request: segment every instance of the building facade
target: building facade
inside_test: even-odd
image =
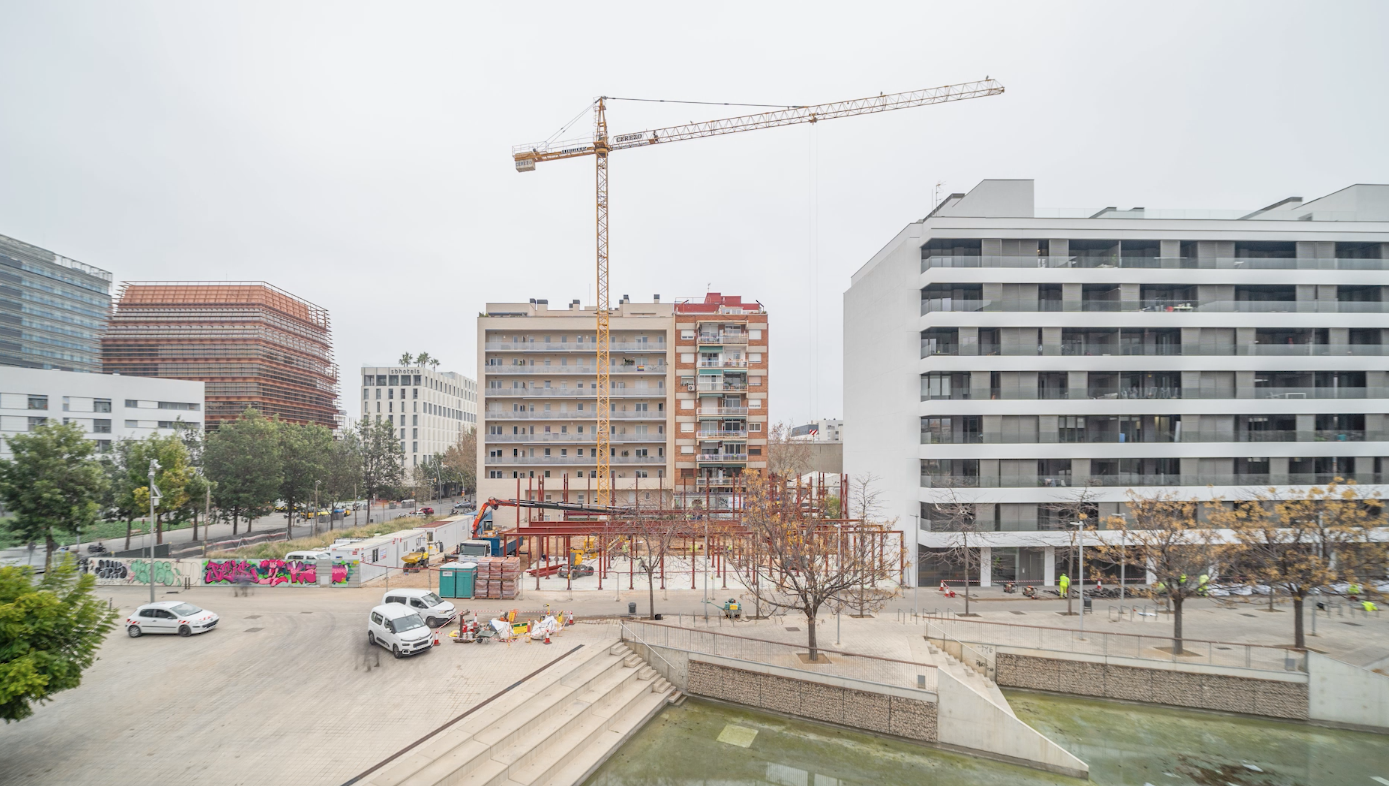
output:
[[[101,337],[109,318],[112,276],[109,272],[0,235],[0,366],[101,373]]]
[[[152,434],[171,434],[180,423],[202,431],[204,420],[204,384],[196,381],[166,380],[80,372],[18,368],[7,368],[0,375],[0,459],[12,456],[6,437],[30,431],[47,422],[77,423],[102,452],[109,451],[115,441],[124,438],[142,439]]]
[[[102,346],[105,371],[122,375],[195,380],[206,383],[208,428],[238,417],[249,407],[293,423],[314,423],[333,430],[337,425],[337,367],[334,363],[329,312],[264,282],[194,282],[172,283],[128,282],[124,284]]]
[[[551,310],[544,299],[521,303],[491,303],[477,321],[481,425],[478,441],[478,496],[508,499],[532,494],[559,501],[567,484],[569,501],[593,503],[597,486],[596,423],[596,309],[571,302],[567,308]],[[673,406],[675,305],[667,303],[632,303],[626,295],[614,309],[610,320],[611,450],[613,505],[668,501],[672,485],[674,444],[670,416]]]
[[[839,443],[843,441],[843,421],[835,419],[819,419],[809,423],[791,428],[789,438],[798,441],[817,443]]]
[[[457,442],[463,434],[477,427],[477,393],[475,380],[453,372],[439,372],[426,367],[371,365],[362,367],[361,411],[363,419],[389,422],[397,429],[406,467],[420,466],[421,461],[443,453]]]
[[[726,509],[734,505],[740,476],[745,470],[767,468],[768,392],[768,316],[760,302],[744,303],[742,297],[709,293],[701,301],[680,302],[675,305],[676,371],[679,383],[676,387],[676,487],[683,501],[703,501],[716,508]]]
[[[925,582],[934,583],[930,557],[959,542],[962,509],[983,548],[981,578],[986,583],[1006,580],[1051,582],[1070,541],[1068,511],[1083,509],[1102,518],[1126,513],[1126,492],[1240,500],[1268,485],[1303,488],[1341,477],[1377,485],[1389,470],[1389,387],[1385,359],[1389,341],[1389,186],[1357,185],[1315,200],[1287,199],[1260,210],[1229,212],[1100,209],[1073,213],[1035,211],[1032,180],[984,181],[968,194],[954,194],[903,231],[856,273],[845,296],[845,408],[856,429],[845,435],[846,470],[880,477],[889,512],[916,532]]]

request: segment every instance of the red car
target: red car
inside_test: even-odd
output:
[[[433,515],[435,512],[432,507],[424,507],[420,508],[418,512],[423,515]]]

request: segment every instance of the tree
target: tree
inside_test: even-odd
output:
[[[443,466],[455,476],[466,494],[475,493],[477,485],[476,463],[477,459],[477,431],[466,427],[455,444],[450,446],[443,455]]]
[[[1220,555],[1217,543],[1208,523],[1200,520],[1201,503],[1195,499],[1183,499],[1166,493],[1144,498],[1130,490],[1128,505],[1130,515],[1127,519],[1116,516],[1108,518],[1108,528],[1121,531],[1128,550],[1136,552],[1155,576],[1155,582],[1145,591],[1156,597],[1166,596],[1171,603],[1173,611],[1173,653],[1182,653],[1183,629],[1182,609],[1185,600],[1205,594],[1202,578],[1216,567]],[[1104,559],[1118,561],[1117,550],[1125,547],[1102,543],[1093,549]]]
[[[266,418],[253,408],[247,408],[238,419],[224,423],[207,437],[204,455],[204,464],[209,478],[214,482],[213,501],[222,514],[229,516],[233,525],[233,535],[237,534],[239,520],[245,519],[250,527],[250,522],[273,511],[282,478],[279,441],[276,423]]]
[[[430,364],[434,358],[427,352],[422,352],[414,357],[414,364],[422,368]]]
[[[155,476],[155,484],[163,495],[154,508],[155,521],[151,523],[155,533],[156,543],[162,543],[162,523],[166,517],[183,509],[189,500],[188,490],[190,482],[195,473],[189,462],[187,450],[180,436],[176,434],[163,435],[154,434],[133,443],[127,468],[127,475],[132,486],[135,506],[142,511],[150,510],[150,498],[148,472],[151,458],[160,464]]]
[[[1373,576],[1373,571],[1383,568],[1386,546],[1371,539],[1372,529],[1383,524],[1383,508],[1380,500],[1366,497],[1353,482],[1345,485],[1334,483],[1281,497],[1275,488],[1256,494],[1253,499],[1216,510],[1210,517],[1211,527],[1231,530],[1235,542],[1223,548],[1226,563],[1236,563],[1253,572],[1250,578],[1287,592],[1294,605],[1294,648],[1306,648],[1303,620],[1304,602],[1313,589],[1343,581],[1357,583]]]
[[[634,520],[633,547],[631,556],[636,570],[644,574],[648,583],[649,609],[648,618],[654,619],[654,577],[657,571],[663,571],[664,562],[677,536],[691,532],[690,516],[678,513],[638,512]]]
[[[791,428],[784,423],[773,424],[767,434],[768,473],[787,479],[799,477],[810,471],[812,460],[812,447],[809,442],[793,439],[790,434]]]
[[[130,460],[134,447],[135,441],[127,436],[115,441],[110,452],[101,456],[103,471],[107,478],[106,490],[103,495],[102,504],[104,510],[111,520],[125,521],[126,526],[125,549],[129,550],[132,533],[132,521],[143,513],[136,500],[134,493],[136,485],[132,480],[130,469]]]
[[[67,557],[49,569],[37,583],[28,567],[0,567],[0,715],[6,722],[22,720],[33,713],[33,704],[47,702],[56,693],[79,686],[84,670],[92,664],[107,632],[112,629],[117,615],[92,595],[96,577],[92,574],[79,574],[72,559]]]
[[[979,577],[982,551],[979,537],[975,537],[975,545],[970,546],[971,535],[977,532],[976,515],[977,508],[976,503],[962,501],[953,487],[945,487],[941,501],[929,505],[923,513],[930,530],[957,533],[945,550],[934,558],[942,564],[961,567],[964,573],[963,595],[965,602],[964,616],[973,616],[970,611],[971,596],[969,590],[971,577]]]
[[[176,512],[176,520],[181,521],[191,516],[193,522],[192,540],[198,541],[198,531],[199,515],[207,510],[207,504],[211,485],[206,476],[203,462],[205,445],[204,433],[199,426],[178,420],[174,424],[175,433],[179,435],[187,453],[189,462],[195,471],[190,478],[186,491],[188,500],[184,508]]]
[[[429,361],[430,368],[436,371],[440,364],[440,360],[436,358],[431,358]]]
[[[285,501],[288,513],[287,528],[287,538],[293,538],[292,529],[295,516],[301,504],[313,499],[317,484],[321,485],[327,474],[328,458],[333,446],[332,433],[324,427],[316,424],[293,424],[276,419],[275,423],[278,436],[280,463],[280,479],[279,498]]]
[[[360,441],[355,431],[347,431],[342,437],[334,442],[326,463],[326,473],[323,485],[323,492],[333,501],[354,500],[361,485],[361,458]],[[330,530],[333,523],[330,517]]]
[[[368,515],[370,518],[370,506],[378,497],[402,486],[404,479],[403,454],[392,423],[364,418],[358,422],[357,434],[360,452],[362,491],[368,502]]]
[[[408,367],[413,364],[414,358],[410,353],[407,352],[402,354],[399,359],[399,363],[401,366]]]
[[[819,660],[816,633],[817,619],[821,608],[850,605],[856,591],[890,577],[875,537],[815,518],[763,473],[744,473],[748,481],[742,520],[747,539],[728,562],[741,582],[758,601],[776,608],[798,611],[806,617],[810,660]],[[881,595],[863,601],[877,608],[882,602]]]
[[[55,534],[78,536],[82,528],[96,522],[101,497],[108,481],[94,454],[96,444],[86,439],[81,428],[75,424],[44,423],[32,431],[7,437],[13,458],[0,461],[0,497],[13,515],[9,528],[30,543],[42,540],[46,546],[45,565],[49,567],[56,544]]]
[[[1053,528],[1060,528],[1068,533],[1069,545],[1067,551],[1068,564],[1076,554],[1080,536],[1079,530],[1092,528],[1099,523],[1097,495],[1091,487],[1085,486],[1076,489],[1067,497],[1051,502],[1044,507],[1045,512],[1049,513]],[[1067,609],[1067,616],[1074,614],[1071,595],[1069,590],[1066,594]],[[1117,552],[1122,565],[1125,556],[1117,545],[1111,552]],[[1072,567],[1070,573],[1078,573]],[[1079,591],[1083,596],[1083,587]]]

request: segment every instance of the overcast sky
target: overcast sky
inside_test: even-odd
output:
[[[934,185],[965,192],[983,178],[1035,178],[1038,207],[1257,208],[1292,194],[1312,198],[1356,182],[1388,182],[1389,2],[1374,2],[1059,3],[561,3],[20,2],[0,0],[0,232],[106,269],[122,280],[265,280],[330,310],[346,408],[355,417],[358,366],[426,349],[448,369],[475,376],[475,317],[488,301],[593,299],[593,162],[582,159],[543,164],[532,174],[515,173],[509,147],[546,138],[599,95],[806,105],[994,77],[1008,89],[999,97],[616,153],[611,160],[612,297],[701,297],[709,289],[762,301],[771,312],[772,418],[791,421],[842,415],[841,296],[850,275],[907,223],[929,213]],[[612,134],[746,112],[734,108],[618,103],[609,112]]]

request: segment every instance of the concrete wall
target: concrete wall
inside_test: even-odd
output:
[[[1128,659],[1126,664],[1116,663],[1118,659],[1074,660],[1009,652],[999,647],[996,656],[996,681],[999,686],[1041,690],[1079,695],[1299,720],[1309,718],[1308,684],[1305,675],[1268,673],[1268,679],[1237,675],[1240,670],[1184,664],[1180,670],[1161,663],[1138,666],[1139,661]]]
[[[835,678],[811,674],[817,679],[799,679],[775,673],[775,667],[758,668],[756,664],[745,664],[740,668],[713,662],[712,658],[690,658],[688,693],[781,713],[930,743],[937,739],[937,705],[933,702],[832,684]]]
[[[1308,652],[1309,684],[1309,715],[1314,720],[1355,727],[1362,727],[1381,731],[1389,730],[1389,677],[1315,653]]]
[[[360,564],[357,560],[288,561],[276,559],[155,559],[153,565],[154,583],[158,586],[233,586],[245,582],[261,586],[360,586]],[[96,575],[97,586],[149,585],[151,568],[149,559],[129,558],[89,557],[79,560],[79,571]]]
[[[982,753],[987,756],[1082,778],[1089,777],[1087,764],[944,670],[938,670],[939,742]]]

